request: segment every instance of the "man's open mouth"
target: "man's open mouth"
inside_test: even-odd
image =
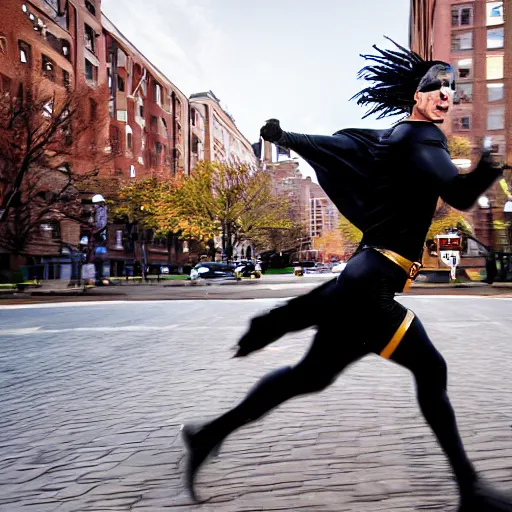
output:
[[[436,105],[436,110],[438,110],[444,113],[447,113],[449,109],[449,106]]]

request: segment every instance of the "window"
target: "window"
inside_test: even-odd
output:
[[[141,105],[139,105],[139,117],[144,118],[144,107],[141,103]]]
[[[471,118],[468,114],[467,116],[463,116],[456,118],[453,119],[453,129],[456,131],[466,131],[471,129]]]
[[[198,154],[199,150],[199,146],[200,142],[199,138],[194,134],[192,137],[192,151],[193,153]]]
[[[63,84],[66,88],[70,88],[71,84],[70,79],[70,74],[65,70],[62,71],[63,77]]]
[[[136,170],[134,165],[130,165],[130,178],[135,178],[136,176]]]
[[[111,125],[110,128],[110,144],[113,151],[116,155],[119,151],[120,147],[119,135],[119,131],[118,127]]]
[[[42,57],[42,74],[52,81],[56,81],[56,67],[54,62],[47,56],[43,54]]]
[[[96,85],[97,81],[97,67],[93,64],[86,58],[85,61],[85,72],[86,80],[90,83]]]
[[[56,11],[58,11],[58,0],[45,0],[45,2],[49,5]]]
[[[6,54],[7,52],[7,38],[4,36],[0,36],[0,54]]]
[[[120,92],[124,92],[125,88],[125,84],[124,80],[121,76],[117,75],[117,90]]]
[[[85,2],[85,6],[88,11],[94,16],[96,16],[96,9],[94,5],[91,1],[87,0]]]
[[[491,102],[502,100],[504,97],[504,84],[502,83],[488,83],[487,85],[488,101]]]
[[[461,59],[456,62],[456,65],[457,77],[461,79],[467,79],[472,77],[472,59],[470,58],[468,59]]]
[[[70,44],[67,40],[63,39],[61,41],[61,50],[63,55],[69,60],[71,60],[71,53]]]
[[[56,240],[60,239],[60,224],[57,222],[47,222],[49,223],[44,223],[40,225],[41,233],[45,238],[50,238],[54,240]]]
[[[503,2],[486,2],[486,22],[487,26],[498,25],[504,23],[503,8]]]
[[[157,83],[155,81],[154,86],[154,99],[155,103],[161,106],[162,104],[162,91],[161,86]]]
[[[473,11],[472,7],[468,6],[452,6],[452,26],[456,27],[457,26],[467,26],[473,24]]]
[[[487,116],[487,130],[500,130],[504,129],[505,119],[505,106],[495,106],[489,108]]]
[[[127,122],[128,120],[128,115],[127,110],[117,110],[117,120],[123,122]]]
[[[196,119],[197,113],[195,109],[193,107],[191,110],[191,120],[192,126],[196,126]]]
[[[150,119],[150,130],[153,132],[157,132],[158,130],[158,118],[154,116],[151,116]]]
[[[132,130],[130,126],[128,125],[126,125],[126,146],[128,150],[131,150],[132,148]]]
[[[500,155],[505,154],[505,136],[501,135],[495,135],[491,137],[489,137],[490,141],[490,152],[494,154],[498,154]]]
[[[116,230],[115,233],[115,244],[114,248],[120,250],[124,249],[123,248],[123,230]]]
[[[19,48],[20,62],[24,64],[31,65],[31,46],[24,42],[20,40],[18,43]]]
[[[49,101],[45,103],[42,108],[42,116],[48,119],[52,117],[53,111],[53,102],[51,101]]]
[[[503,55],[487,55],[486,60],[486,76],[488,80],[498,79],[502,79],[503,77],[504,63],[504,59]]]
[[[94,53],[95,51],[95,33],[93,29],[88,25],[84,23],[84,41],[85,47],[89,50]]]
[[[157,154],[161,154],[163,150],[163,146],[159,141],[155,142],[155,151]]]
[[[126,67],[127,59],[127,55],[120,49],[118,49],[117,52],[117,66],[120,67]]]
[[[473,32],[456,32],[452,34],[452,51],[464,50],[473,49]]]
[[[495,29],[487,29],[487,49],[504,48],[504,28],[499,28]]]
[[[472,84],[458,83],[456,87],[454,98],[454,104],[467,103],[472,103]]]

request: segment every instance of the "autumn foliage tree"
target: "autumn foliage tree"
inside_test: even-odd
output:
[[[43,84],[31,84],[20,87],[17,96],[4,95],[0,101],[0,246],[11,253],[24,255],[30,243],[37,238],[43,224],[69,218],[82,223],[80,192],[81,186],[101,169],[110,159],[106,139],[100,139],[104,131],[97,120],[104,118],[95,111],[96,119],[87,119],[83,117],[84,105],[90,106],[93,99],[93,94],[82,92],[56,91],[52,88],[46,89]]]
[[[210,240],[215,236],[222,236],[222,249],[228,259],[232,258],[234,244],[243,240],[256,238],[271,229],[288,229],[292,228],[287,201],[272,193],[271,175],[263,171],[251,169],[244,165],[215,162],[200,162],[189,177],[183,179],[177,191],[180,225],[181,229],[193,235],[194,231],[204,240]]]
[[[263,239],[269,230],[287,230],[293,227],[288,214],[288,204],[281,198],[272,194],[271,176],[262,171],[254,171],[245,166],[218,162],[200,162],[189,176],[179,176],[175,178],[142,180],[127,184],[121,188],[112,212],[117,217],[124,217],[130,222],[137,222],[142,229],[151,229],[157,237],[163,238],[174,235],[184,240],[194,239],[211,248],[216,237],[222,237],[222,248],[228,259],[232,257],[234,244],[246,239]]]

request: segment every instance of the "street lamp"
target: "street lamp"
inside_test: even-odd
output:
[[[478,205],[482,208],[489,208],[490,206],[490,202],[488,197],[486,196],[480,196],[478,200]]]

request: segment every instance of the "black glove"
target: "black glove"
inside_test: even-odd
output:
[[[260,129],[260,136],[265,140],[274,143],[280,140],[283,134],[283,131],[280,126],[279,120],[275,119],[269,119],[264,126]]]

